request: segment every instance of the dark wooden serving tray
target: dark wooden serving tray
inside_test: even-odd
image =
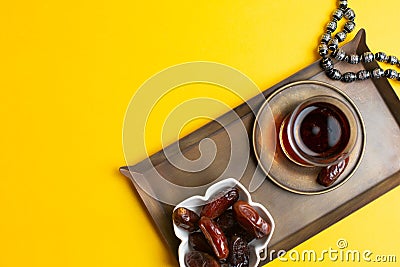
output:
[[[351,179],[339,188],[328,193],[308,196],[288,192],[271,182],[264,173],[257,170],[257,161],[253,154],[249,159],[246,171],[239,181],[247,187],[254,173],[265,178],[261,186],[251,194],[254,201],[262,203],[271,213],[276,223],[276,229],[269,245],[269,250],[289,250],[400,184],[400,102],[394,91],[386,79],[370,80],[348,84],[329,80],[321,71],[318,61],[309,66],[250,100],[253,105],[259,108],[267,96],[285,84],[301,80],[318,80],[332,84],[348,95],[358,107],[364,120],[366,132],[366,144],[364,156],[359,167]],[[166,244],[173,254],[177,256],[178,239],[174,236],[171,219],[172,206],[160,202],[146,194],[135,182],[132,176],[138,174],[147,179],[146,175],[150,175],[149,168],[154,168],[143,161],[133,166],[119,168],[121,173],[130,178]],[[219,123],[211,122],[178,141],[183,154],[189,158],[198,157],[198,145],[201,140],[207,137],[212,139],[216,144],[219,152],[216,159],[220,163],[229,159],[223,155],[229,152],[229,142],[226,137],[226,133]],[[178,171],[166,159],[164,151],[160,151],[149,158],[156,169],[173,182],[176,176],[190,180],[201,179],[222,173],[223,164],[213,164],[203,171],[196,173]],[[254,113],[250,110],[248,105],[242,104],[219,118],[226,123],[227,127],[235,127],[235,123],[243,123],[248,131],[250,144],[252,128],[255,120]],[[347,52],[360,54],[369,50],[365,42],[365,31],[361,29],[354,39],[343,47]],[[374,62],[367,65],[357,65],[343,64],[339,62],[335,66],[344,71],[357,71],[362,68],[372,69],[379,66]],[[182,196],[177,192],[173,192],[179,201]],[[234,111],[241,119],[232,119]],[[205,190],[200,190],[196,194],[203,195]]]

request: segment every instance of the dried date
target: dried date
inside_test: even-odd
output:
[[[254,239],[254,236],[249,233],[240,226],[237,222],[232,209],[230,209],[225,211],[222,215],[217,218],[216,221],[226,236],[229,238],[234,235],[239,236],[243,238],[248,242],[249,242]]]
[[[246,231],[255,236],[255,238],[259,239],[269,234],[271,230],[271,226],[263,219],[253,207],[246,202],[239,200],[233,205],[233,209],[235,217],[240,226],[242,226]]]
[[[203,252],[210,254],[213,254],[213,250],[210,246],[203,233],[199,232],[196,232],[189,234],[189,243],[191,247],[195,250]]]
[[[222,231],[227,235],[229,235],[233,229],[237,224],[236,220],[234,216],[233,211],[234,210],[230,209],[228,210],[227,210],[219,216],[216,220]]]
[[[191,267],[206,267],[204,266],[211,267],[220,267],[220,265],[213,257],[206,253],[198,251],[191,251],[185,255],[185,260],[186,266]]]
[[[217,218],[219,216],[226,210],[234,203],[238,200],[239,196],[239,190],[236,188],[233,188],[226,190],[216,195],[214,199],[209,203],[207,204],[202,208],[200,216],[204,216],[213,219]]]
[[[173,216],[173,221],[177,226],[182,228],[190,232],[196,231],[198,228],[198,222],[200,218],[195,212],[186,208],[180,207],[173,212],[172,218]]]
[[[229,251],[227,239],[220,227],[214,221],[207,217],[202,216],[199,222],[200,231],[201,230],[212,249],[215,255],[218,259],[225,259],[228,257]]]
[[[326,187],[327,187],[333,184],[339,177],[344,171],[349,161],[349,156],[338,163],[334,165],[329,166],[322,168],[322,169],[319,174],[317,180],[318,183]]]
[[[238,236],[233,236],[230,241],[229,246],[230,253],[229,254],[229,260],[228,258],[231,267],[245,267],[249,266],[249,261],[250,253],[249,251],[247,242],[242,238]]]
[[[234,228],[231,231],[230,237],[234,235],[242,237],[247,243],[251,242],[255,238],[254,234],[248,232],[242,227],[238,224],[236,224]]]

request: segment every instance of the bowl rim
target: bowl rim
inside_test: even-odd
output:
[[[266,259],[268,255],[267,248],[275,229],[275,223],[271,214],[265,206],[257,202],[252,201],[251,195],[245,187],[237,179],[231,178],[227,178],[216,183],[208,187],[204,195],[196,195],[183,200],[174,207],[173,211],[180,207],[184,207],[193,209],[193,207],[199,207],[208,201],[209,201],[212,196],[221,191],[228,188],[237,187],[241,194],[240,199],[244,200],[250,204],[254,208],[258,211],[262,211],[267,218],[262,217],[268,220],[271,226],[271,230],[267,237],[260,239],[254,239],[254,240],[249,243],[254,250],[254,252],[257,257],[256,262],[254,266],[258,266],[260,262]],[[189,233],[185,230],[177,226],[172,222],[175,235],[181,240],[181,242],[178,248],[178,256],[180,267],[187,267],[184,261],[185,251],[189,245],[188,242],[188,237]],[[255,245],[253,241],[258,241],[262,240]],[[203,203],[201,204],[196,204],[197,203]],[[190,203],[195,202],[195,204]]]

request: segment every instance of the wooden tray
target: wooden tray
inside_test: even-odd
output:
[[[364,156],[359,167],[351,179],[337,189],[321,195],[301,195],[289,192],[279,187],[266,178],[265,174],[257,169],[257,161],[253,154],[249,159],[247,168],[240,182],[247,187],[254,174],[260,178],[265,178],[262,184],[252,195],[254,201],[262,203],[270,212],[274,218],[276,225],[276,229],[269,246],[269,250],[289,250],[393,188],[400,184],[400,101],[386,79],[370,80],[348,84],[329,80],[321,71],[318,61],[309,66],[283,81],[251,99],[252,106],[260,107],[267,96],[286,84],[301,80],[315,80],[327,82],[337,87],[350,97],[359,109],[364,120],[366,132],[366,144]],[[120,168],[121,173],[130,178],[166,244],[173,254],[177,256],[178,239],[174,236],[171,219],[171,214],[173,206],[162,203],[149,196],[134,182],[133,175],[139,175],[146,179],[151,175],[150,168],[154,168],[172,182],[176,178],[200,181],[221,174],[224,167],[223,163],[230,158],[225,155],[230,152],[229,141],[226,137],[226,133],[219,123],[211,122],[182,139],[178,141],[180,145],[182,153],[189,158],[197,157],[199,153],[198,145],[201,140],[207,137],[212,139],[216,143],[218,150],[216,162],[203,171],[192,173],[179,171],[167,161],[163,150],[149,157],[154,166],[147,165],[148,160],[129,167],[125,166]],[[227,127],[235,127],[235,123],[243,123],[248,131],[250,145],[252,129],[255,118],[254,114],[245,103],[218,118],[226,123]],[[354,39],[343,47],[347,52],[360,54],[369,50],[365,42],[365,30],[360,30]],[[374,62],[365,66],[359,65],[342,64],[338,62],[336,66],[343,71],[357,71],[361,68],[373,69],[379,66]],[[170,192],[175,195],[178,203],[184,197],[178,192]],[[203,195],[205,190],[200,190],[196,194]],[[234,118],[233,113],[237,114],[240,119]]]

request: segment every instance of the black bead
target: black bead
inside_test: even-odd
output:
[[[343,42],[347,36],[347,35],[343,30],[342,32],[338,32],[335,36],[336,40],[337,38],[339,42]]]
[[[342,81],[348,83],[355,81],[357,78],[356,74],[353,72],[347,72],[343,74],[341,78]]]
[[[387,64],[388,63],[392,65],[396,65],[399,61],[397,57],[395,56],[389,56],[387,60]]]
[[[334,51],[338,49],[339,43],[338,39],[334,38],[329,42],[328,48],[330,49],[328,50]]]
[[[332,17],[338,21],[342,19],[344,15],[344,14],[343,10],[339,9],[335,10],[332,16],[334,16]]]
[[[327,76],[331,79],[336,80],[340,80],[342,76],[340,71],[336,69],[332,68],[334,69],[332,69],[328,71],[326,71]]]
[[[347,59],[347,62],[351,64],[358,64],[360,62],[360,58],[359,56],[355,54],[351,54]]]
[[[328,48],[327,44],[323,43],[321,43],[318,48],[318,52],[321,57],[326,57],[328,54]]]
[[[399,75],[398,72],[392,69],[387,69],[387,71],[386,69],[384,73],[385,77],[386,77],[390,79],[398,79]]]
[[[348,33],[352,32],[354,29],[356,25],[354,21],[347,21],[344,26],[344,31]]]
[[[373,61],[374,59],[374,54],[371,52],[365,52],[362,56],[362,61],[365,63],[369,63]]]
[[[355,12],[350,8],[349,8],[345,11],[344,16],[345,18],[351,21],[355,19]]]
[[[361,71],[357,72],[357,79],[360,80],[365,80],[370,78],[371,77],[371,73],[369,71],[365,70],[359,70]]]
[[[339,49],[335,50],[332,54],[332,58],[333,57],[337,60],[342,61],[344,60],[346,56],[345,52],[341,49]]]
[[[334,66],[333,62],[331,58],[324,58],[320,61],[320,65],[322,69],[326,71],[331,70]]]
[[[337,23],[335,21],[331,21],[327,24],[327,28],[326,26],[328,32],[334,32],[337,28]]]
[[[381,68],[377,68],[373,70],[372,73],[371,72],[373,78],[377,79],[381,78],[384,74],[384,72]]]
[[[342,10],[346,10],[348,6],[348,1],[346,0],[340,0],[339,2],[339,6]]]
[[[381,52],[379,52],[375,54],[375,59],[380,62],[386,62],[388,58],[388,57],[385,53]]]

